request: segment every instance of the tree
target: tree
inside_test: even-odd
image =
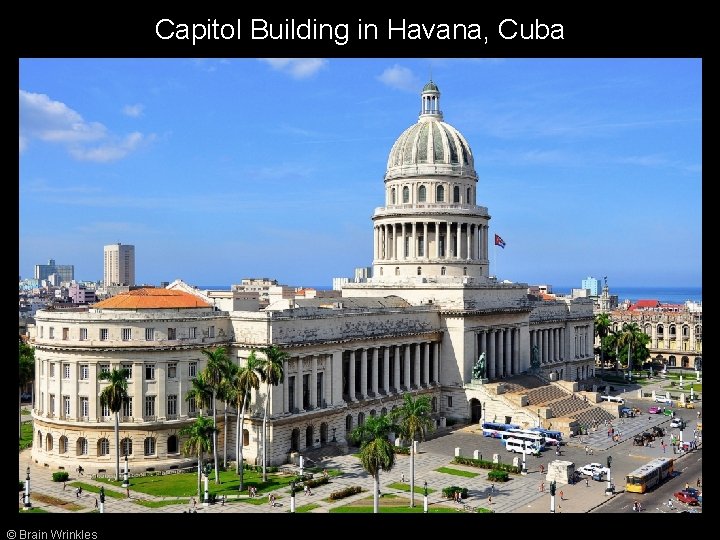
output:
[[[604,355],[603,340],[608,334],[612,323],[608,314],[606,313],[600,313],[595,316],[594,327],[594,334],[598,337],[600,342],[601,367],[604,371]]]
[[[185,455],[196,455],[198,459],[197,469],[198,473],[198,499],[202,498],[201,482],[202,466],[204,452],[209,451],[212,443],[212,438],[216,431],[211,420],[207,417],[199,416],[194,423],[180,430],[180,436],[189,436],[183,445],[183,451]]]
[[[284,379],[284,369],[283,364],[285,360],[289,359],[289,354],[283,351],[274,345],[271,345],[260,350],[266,356],[259,363],[257,370],[260,376],[261,381],[266,384],[265,404],[262,429],[262,454],[263,482],[267,482],[267,422],[271,397],[271,387],[282,383]]]
[[[202,416],[204,410],[209,407],[212,400],[212,389],[205,373],[201,372],[191,380],[191,386],[186,395],[186,400],[194,402],[196,407],[200,410],[200,415]]]
[[[98,380],[108,381],[109,383],[100,393],[100,403],[102,407],[107,406],[111,412],[115,414],[115,424],[114,429],[115,439],[116,463],[115,480],[120,481],[120,450],[119,427],[119,413],[124,403],[128,400],[127,381],[129,374],[128,369],[114,369],[111,371],[101,371],[98,375]]]
[[[244,463],[243,450],[244,425],[246,408],[251,399],[251,394],[253,389],[258,390],[260,382],[257,371],[260,362],[253,349],[249,355],[245,365],[239,366],[232,381],[235,389],[234,395],[237,404],[236,406],[239,412],[238,419],[236,443],[236,454],[237,458],[236,471],[240,476],[239,491],[244,491],[244,471],[243,467]]]
[[[381,470],[388,472],[395,466],[395,453],[393,444],[389,440],[390,433],[396,432],[401,428],[393,423],[390,416],[384,414],[379,416],[369,417],[365,422],[354,429],[351,434],[351,438],[356,444],[360,444],[360,459],[363,467],[374,479],[373,504],[374,513],[379,513],[379,474]]]
[[[641,329],[636,323],[633,322],[624,324],[618,338],[618,346],[621,350],[620,358],[626,358],[629,371],[632,374],[632,367],[636,360],[641,366],[647,360],[649,353],[647,346],[650,342],[650,338]]]
[[[215,349],[203,349],[201,352],[207,357],[207,364],[205,369],[206,379],[212,390],[212,402],[213,425],[215,429],[213,433],[213,446],[215,483],[219,485],[217,438],[217,422],[216,395],[226,374],[229,361],[225,347],[219,347]]]
[[[434,420],[430,417],[431,405],[431,401],[429,396],[425,395],[415,398],[407,392],[404,396],[402,406],[392,412],[393,416],[393,420],[397,422],[403,435],[410,439],[411,448],[410,452],[411,462],[410,481],[411,479],[410,491],[411,507],[414,507],[414,468],[415,448],[414,439],[419,435],[420,439],[424,440],[425,434],[432,431],[434,427]]]
[[[24,388],[30,383],[34,381],[35,367],[35,363],[34,348],[27,344],[19,337],[19,393],[18,397],[19,401],[19,438],[22,438],[22,393]]]

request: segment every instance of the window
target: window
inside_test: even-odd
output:
[[[189,415],[193,415],[197,413],[197,408],[196,403],[194,399],[189,399],[188,402],[188,413]]]
[[[467,267],[463,267],[463,276],[467,276]]]
[[[121,368],[122,370],[126,370],[127,375],[127,379],[128,381],[132,379],[132,375],[133,369],[132,370],[133,365],[129,363],[121,363]]]
[[[54,339],[54,327],[50,327],[49,330],[49,339]]]
[[[468,187],[466,190],[466,203],[468,204],[472,204],[471,195],[471,188]]]
[[[188,375],[191,379],[197,376],[197,362],[190,362],[188,366]]]
[[[89,379],[89,365],[87,364],[82,364],[79,366],[80,370],[80,380],[85,380]]]
[[[409,256],[410,238],[411,237],[405,237],[404,240],[404,257],[408,257]]]
[[[121,440],[120,449],[121,447],[121,455],[126,456],[124,455],[128,455],[128,456],[132,454],[132,440],[128,438],[125,438]]]
[[[109,440],[106,438],[101,438],[98,442],[98,455],[100,456],[104,456],[109,455],[110,451],[110,447]]]
[[[88,441],[85,437],[80,437],[77,441],[77,455],[87,455],[88,453]]]
[[[153,364],[146,364],[145,367],[145,379],[148,380],[154,380],[155,378],[155,365]]]
[[[56,377],[55,376],[55,363],[50,363],[49,370],[49,376],[52,378]]]
[[[154,328],[146,328],[145,331],[145,340],[148,341],[152,341],[154,336]]]
[[[102,373],[106,373],[110,372],[110,364],[99,364],[99,372]]]
[[[447,404],[448,408],[451,408],[453,406],[452,403],[452,396],[447,396]]]
[[[122,408],[122,415],[125,417],[132,417],[133,415],[133,398],[129,395],[127,399],[123,401]]]
[[[167,400],[167,416],[173,416],[177,415],[177,395],[168,395]]]
[[[68,441],[67,437],[63,435],[59,439],[59,454],[63,454],[67,452],[68,445]]]
[[[400,269],[401,268],[397,267],[395,269],[395,275],[398,276],[400,275]]]
[[[444,187],[442,186],[437,186],[436,191],[436,202],[444,202]]]
[[[154,417],[155,415],[155,408],[156,396],[145,396],[145,409],[144,414],[145,416]]]
[[[42,326],[40,326],[40,338],[43,338],[44,331],[43,333],[44,327]]]
[[[80,416],[85,417],[89,417],[89,401],[88,397],[80,397],[80,409],[81,413]]]
[[[418,201],[421,202],[426,202],[426,187],[424,186],[420,186],[418,192]]]
[[[460,201],[460,188],[457,186],[456,185],[453,189],[453,202],[455,203],[459,203]]]
[[[64,340],[68,340],[69,338],[69,328],[65,327],[63,328],[62,329],[62,339]]]
[[[144,455],[146,456],[150,456],[155,454],[155,438],[151,437],[147,437],[144,441]]]
[[[170,454],[175,454],[179,452],[178,447],[178,441],[177,436],[173,435],[172,434],[169,438],[168,436],[167,445],[167,453]]]
[[[168,366],[167,374],[168,378],[176,378],[177,376],[177,364],[175,363],[169,363]]]
[[[441,267],[441,274],[442,276],[446,275],[446,267]]]
[[[197,327],[190,327],[189,330],[189,339],[196,339],[197,335]]]
[[[417,274],[418,276],[422,274],[422,269],[421,267],[417,267]]]
[[[55,395],[53,394],[49,394],[49,413],[52,417],[55,413]]]
[[[208,331],[208,337],[210,338],[214,338],[215,336],[215,327],[213,326],[209,326]]]
[[[176,329],[174,328],[168,328],[167,337],[168,340],[176,340]]]
[[[129,328],[123,328],[121,332],[121,336],[123,341],[130,341],[132,336],[132,330]]]
[[[100,331],[100,340],[103,341],[107,341],[108,339],[108,329],[106,328],[101,328]]]
[[[108,403],[101,405],[101,415],[106,418],[111,416],[111,412],[110,407]]]
[[[404,188],[403,186],[402,193],[403,203],[408,203],[409,201],[409,189],[406,185]]]
[[[418,236],[417,245],[417,254],[420,258],[424,256],[424,236]]]
[[[70,364],[63,364],[63,379],[70,379]]]
[[[45,363],[38,358],[38,360],[40,364],[41,375],[44,375],[45,373],[45,368],[44,370]]]
[[[391,193],[391,204],[394,205],[396,204],[396,192],[395,188],[392,188]]]
[[[80,328],[80,333],[79,338],[82,342],[83,341],[87,340],[87,328]]]

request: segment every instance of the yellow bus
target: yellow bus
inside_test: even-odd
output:
[[[626,476],[626,492],[644,493],[666,479],[673,471],[673,458],[656,458],[632,472]]]

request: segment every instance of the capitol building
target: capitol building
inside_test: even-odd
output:
[[[481,204],[483,196],[470,144],[458,130],[444,121],[438,86],[431,81],[422,89],[419,120],[402,132],[390,150],[384,181],[384,205],[373,211],[373,276],[362,283],[345,283],[340,298],[285,299],[260,309],[256,293],[241,291],[201,291],[179,280],[164,288],[140,288],[108,298],[87,308],[40,310],[29,333],[36,359],[33,460],[49,467],[71,469],[81,464],[88,473],[114,473],[114,415],[100,405],[99,394],[108,382],[97,379],[101,371],[127,367],[129,399],[120,414],[121,455],[127,455],[131,473],[190,466],[196,459],[183,454],[181,430],[200,413],[186,397],[193,378],[206,366],[202,350],[224,345],[232,360],[242,365],[252,351],[274,344],[288,354],[282,383],[267,394],[264,383],[254,392],[243,434],[236,433],[236,409],[229,409],[227,430],[223,424],[223,404],[218,404],[219,449],[226,441],[229,457],[235,458],[235,442],[240,439],[247,462],[261,462],[261,430],[264,407],[269,399],[268,464],[287,463],[295,453],[307,454],[334,446],[345,452],[350,432],[370,416],[388,412],[401,403],[404,393],[429,396],[437,426],[486,418],[532,426],[552,418],[553,426],[571,433],[595,405],[584,400],[588,411],[575,413],[568,405],[581,383],[594,375],[593,305],[590,299],[542,300],[528,294],[528,284],[500,281],[491,275],[488,248],[490,212]],[[483,379],[473,379],[473,366],[483,353],[487,361]],[[536,397],[550,389],[555,397],[553,402]]]

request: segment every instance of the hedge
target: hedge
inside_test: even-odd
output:
[[[487,479],[493,481],[501,482],[505,482],[509,480],[509,475],[507,471],[497,470],[498,469],[493,469],[488,472]]]
[[[443,496],[449,499],[454,498],[455,493],[459,491],[462,499],[466,499],[468,496],[468,489],[465,487],[454,486],[450,486],[442,489]]]
[[[304,482],[304,485],[310,488],[314,488],[318,486],[326,484],[330,481],[328,477],[319,477],[317,478],[309,479]]]
[[[407,447],[401,446],[394,446],[393,448],[395,453],[398,454],[409,455],[410,453],[410,448],[408,445]]]
[[[69,478],[69,473],[66,471],[58,471],[53,473],[52,474],[52,480],[55,482],[63,482],[68,480]]]
[[[332,500],[338,500],[362,492],[362,488],[358,486],[353,486],[355,487],[350,487],[337,491],[331,493],[329,497]]]
[[[453,463],[470,466],[481,468],[505,471],[518,474],[521,472],[521,467],[517,467],[510,464],[500,463],[495,463],[491,461],[469,458],[460,456],[454,458],[452,462]]]

